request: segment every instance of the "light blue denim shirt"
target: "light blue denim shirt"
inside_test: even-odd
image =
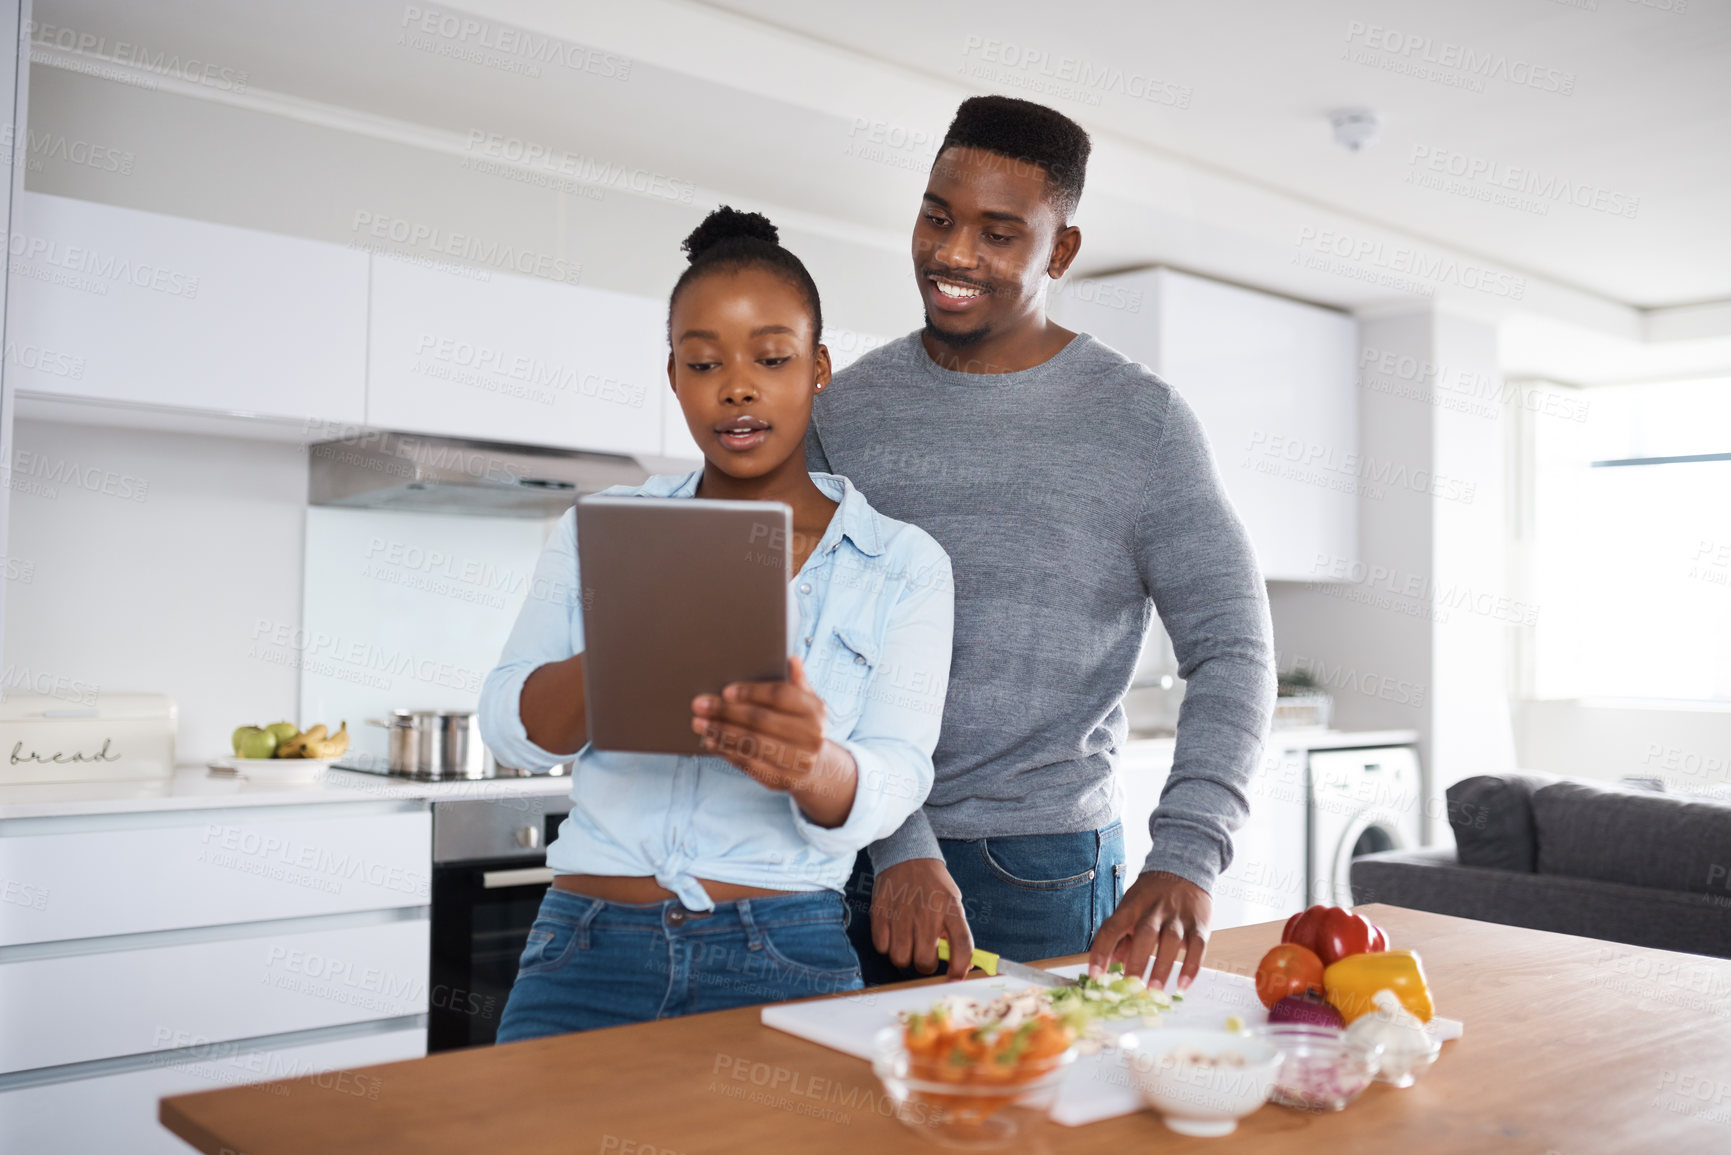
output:
[[[828,707],[824,735],[849,751],[858,765],[858,786],[852,809],[842,826],[827,829],[809,821],[786,793],[769,790],[719,757],[607,752],[584,746],[572,763],[572,809],[546,855],[557,873],[652,876],[692,910],[714,907],[697,878],[789,891],[843,890],[858,850],[896,830],[924,802],[933,782],[932,752],[938,739],[947,686],[953,630],[953,584],[949,556],[923,529],[878,514],[845,477],[814,472],[813,480],[840,508],[790,588],[790,623],[797,609],[798,629],[790,635],[790,652],[803,658],[809,679]],[[531,671],[584,650],[574,511],[560,520],[539,561],[532,588],[496,667],[485,680],[479,709],[483,739],[499,760],[524,769],[543,769],[568,760],[529,741],[518,710],[521,691]],[[694,497],[700,472],[682,476],[656,476],[640,487],[613,487],[608,496]]]

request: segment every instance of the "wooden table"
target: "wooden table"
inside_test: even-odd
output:
[[[1415,1087],[1399,1091],[1379,1083],[1339,1114],[1311,1115],[1265,1105],[1225,1139],[1185,1139],[1167,1130],[1150,1111],[1074,1129],[1025,1117],[1021,1152],[1340,1152],[1550,1155],[1731,1153],[1731,962],[1375,905],[1359,908],[1388,929],[1394,944],[1421,952],[1440,1012],[1465,1021],[1466,1029]],[[700,1152],[825,1153],[937,1151],[895,1120],[867,1063],[761,1026],[754,1008],[466,1051],[363,1069],[356,1077],[319,1076],[163,1099],[161,1122],[206,1155],[571,1155],[695,1155]],[[1279,936],[1277,923],[1219,931],[1209,948],[1208,965],[1247,973]]]

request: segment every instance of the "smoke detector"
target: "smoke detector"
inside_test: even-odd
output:
[[[1378,143],[1379,120],[1375,112],[1368,109],[1357,108],[1336,110],[1329,114],[1335,141],[1353,153]]]

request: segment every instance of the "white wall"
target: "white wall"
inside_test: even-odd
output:
[[[1731,709],[1715,707],[1632,708],[1563,700],[1524,702],[1516,711],[1516,736],[1521,766],[1562,775],[1611,780],[1627,776],[1658,777],[1674,788],[1686,791],[1731,783]]]
[[[1501,404],[1485,410],[1427,404],[1434,422],[1433,573],[1433,675],[1435,706],[1431,761],[1436,792],[1461,778],[1516,769],[1509,677],[1516,615],[1505,609],[1515,598],[1507,557],[1508,539],[1505,457],[1512,409]],[[1432,317],[1431,360],[1450,381],[1500,382],[1496,326],[1439,310]]]
[[[1464,777],[1515,769],[1517,762],[1507,674],[1510,626],[1493,612],[1498,597],[1510,596],[1506,559],[1505,414],[1496,407],[1451,408],[1454,391],[1436,380],[1497,382],[1496,333],[1491,324],[1426,307],[1361,318],[1359,380],[1361,474],[1359,558],[1317,558],[1318,583],[1270,582],[1271,610],[1281,668],[1310,668],[1335,696],[1335,724],[1342,729],[1410,727],[1419,730],[1421,762],[1427,779],[1426,840],[1433,843],[1447,835],[1441,796],[1447,786]],[[1435,367],[1427,381],[1423,369],[1403,371],[1401,365]]]
[[[238,725],[292,717],[297,706],[298,672],[258,656],[259,622],[299,622],[308,459],[302,446],[224,438],[20,420],[14,432],[10,543],[5,621],[4,686],[8,692],[166,692],[181,705],[178,761],[195,762],[229,752],[229,733]]]
[[[26,139],[29,52],[15,49],[0,55],[0,122],[10,142]],[[0,358],[0,477],[12,455],[15,399],[15,386],[9,358]],[[7,179],[0,191],[0,218],[6,221],[8,238],[13,234],[12,210],[24,186],[24,165],[14,163],[8,166]],[[0,27],[19,30],[29,25],[32,12],[31,0],[0,2]],[[8,502],[0,501],[0,561],[10,573],[10,562],[6,563],[10,514]],[[0,652],[4,651],[4,616],[8,582],[0,581]],[[0,284],[0,339],[4,338],[8,285]]]

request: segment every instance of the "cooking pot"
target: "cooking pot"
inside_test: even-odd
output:
[[[474,711],[394,709],[388,720],[368,719],[368,724],[388,729],[388,773],[426,780],[487,778],[495,775],[491,757],[479,736],[477,719]]]

